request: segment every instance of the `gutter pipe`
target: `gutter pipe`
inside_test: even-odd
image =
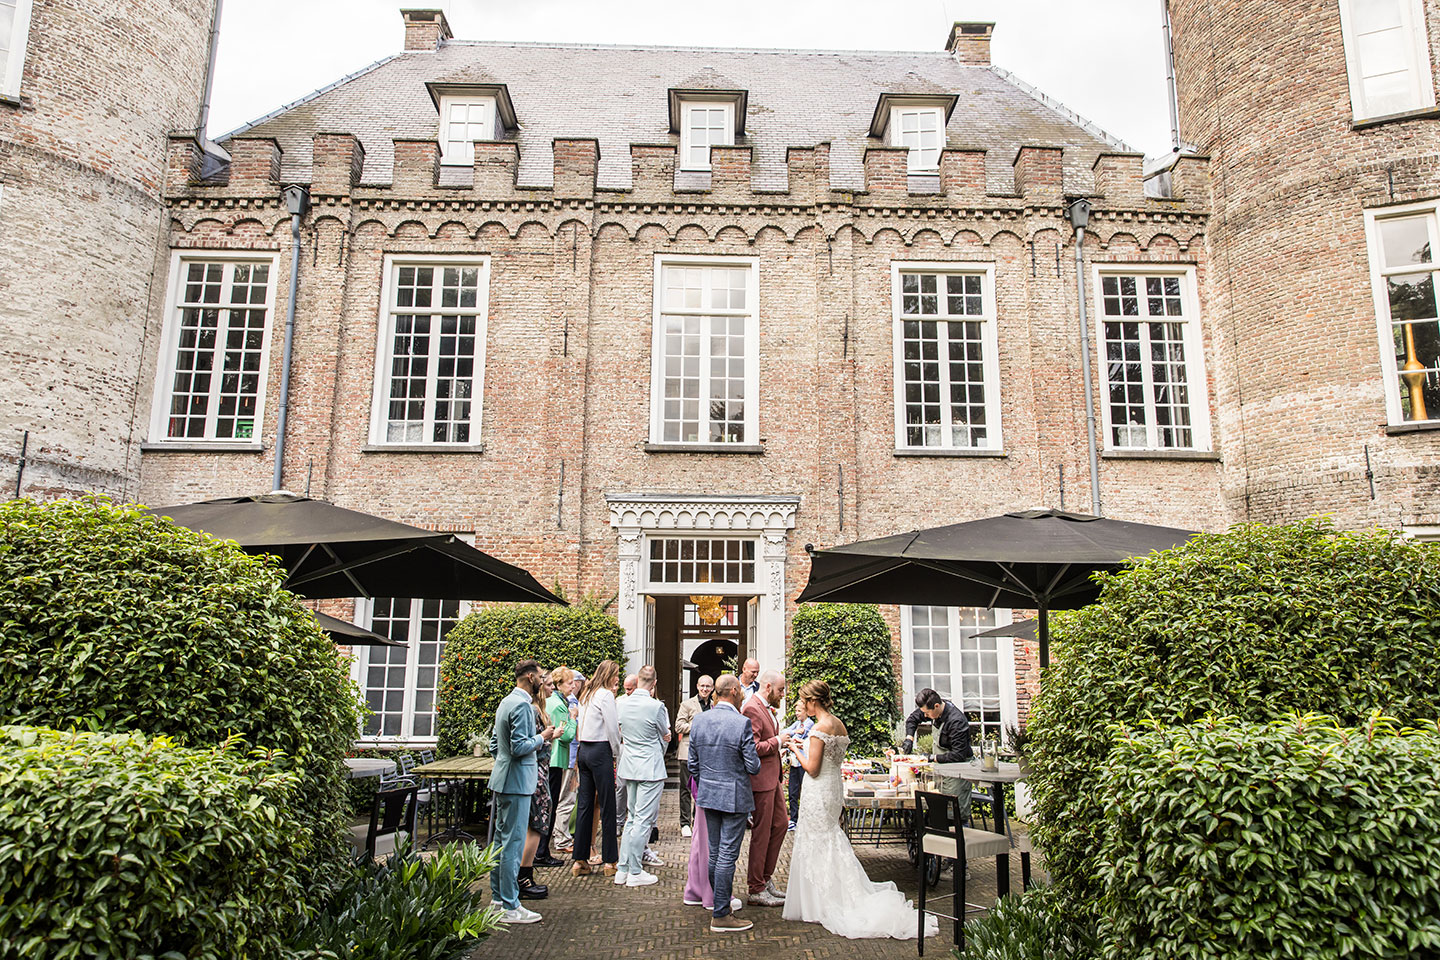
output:
[[[219,34],[222,12],[223,0],[215,0],[213,17],[210,31],[208,59],[197,124],[197,133],[203,148],[208,152],[212,142],[208,133],[208,120],[212,99],[214,76],[218,50]]]
[[[290,185],[284,188],[283,195],[287,208],[291,215],[292,251],[286,322],[282,356],[280,397],[278,409],[273,476],[273,491],[284,490],[282,483],[290,387],[291,366],[298,286],[301,242],[300,223],[308,207],[308,191],[302,185]]]
[[[1172,141],[1172,147],[1177,153],[1181,148],[1178,115],[1178,96],[1174,60],[1169,0],[1161,0],[1162,10],[1162,24],[1166,63],[1166,73]]]
[[[1075,261],[1081,342],[1082,374],[1085,403],[1087,448],[1088,452],[1091,495],[1091,513],[1095,516],[1102,516],[1099,475],[1095,404],[1091,372],[1091,350],[1083,259],[1083,247],[1091,206],[1091,201],[1081,197],[1073,200],[1067,208],[1067,215],[1075,231]]]

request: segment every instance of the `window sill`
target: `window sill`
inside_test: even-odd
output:
[[[975,448],[896,448],[893,452],[894,457],[915,458],[1005,458],[1007,455],[1003,449]]]
[[[1222,458],[1218,451],[1142,449],[1111,449],[1102,451],[1101,458],[1120,460],[1158,460],[1219,462]]]
[[[367,444],[361,447],[360,452],[364,454],[384,454],[388,453],[411,454],[483,454],[485,447],[483,443],[477,444]]]
[[[1417,119],[1440,117],[1440,107],[1431,106],[1414,110],[1352,121],[1352,131],[1359,131],[1387,124]]]
[[[1440,421],[1422,421],[1397,424],[1389,424],[1384,427],[1386,435],[1393,436],[1429,432],[1440,431]]]
[[[644,452],[654,454],[721,454],[762,455],[766,452],[763,444],[736,444],[732,443],[712,444],[687,444],[646,442],[643,446]]]
[[[352,742],[352,749],[365,749],[388,750],[396,751],[410,749],[435,749],[438,745],[438,738],[434,737],[425,738],[421,737],[414,738],[391,738],[359,739]]]
[[[194,441],[190,442],[149,442],[140,444],[142,453],[254,453],[263,452],[264,446],[258,442],[254,443],[222,441]]]
[[[0,93],[0,105],[3,105],[18,108],[22,106],[22,101],[18,95],[13,95]]]

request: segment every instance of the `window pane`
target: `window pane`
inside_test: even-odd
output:
[[[747,309],[748,268],[666,265],[662,273],[662,302],[667,310],[695,312],[687,315],[665,315],[660,318],[661,379],[655,386],[662,398],[677,398],[683,402],[662,402],[660,410],[662,440],[673,442],[745,442],[747,346],[745,317],[731,313]]]
[[[1429,233],[1429,216],[1390,219],[1377,221],[1383,254],[1383,266],[1389,268],[1431,263],[1432,254]]]
[[[474,310],[480,298],[478,266],[433,265],[429,266],[397,266],[391,317],[392,336],[390,361],[386,366],[390,378],[385,441],[405,443],[463,443],[472,441],[472,424],[479,410],[474,402],[479,350],[483,347],[478,315],[465,311]],[[398,311],[418,308],[438,309],[445,312],[426,315]]]

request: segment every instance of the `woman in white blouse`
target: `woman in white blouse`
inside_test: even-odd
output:
[[[614,661],[606,660],[600,663],[581,698],[579,724],[576,738],[579,743],[577,761],[579,778],[577,823],[574,837],[572,873],[578,877],[592,873],[589,861],[597,798],[600,805],[603,872],[607,877],[616,874],[618,855],[618,840],[616,820],[614,766],[620,745],[620,735],[614,695],[619,683],[619,667]]]

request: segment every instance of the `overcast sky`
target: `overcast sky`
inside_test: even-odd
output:
[[[1170,144],[1160,0],[822,0],[722,0],[718,3],[684,3],[673,0],[446,0],[441,3],[457,39],[864,50],[940,50],[955,19],[995,21],[991,60],[1147,154],[1167,152]],[[225,0],[211,118],[212,136],[235,128],[403,48],[402,8],[434,5],[417,0]]]

